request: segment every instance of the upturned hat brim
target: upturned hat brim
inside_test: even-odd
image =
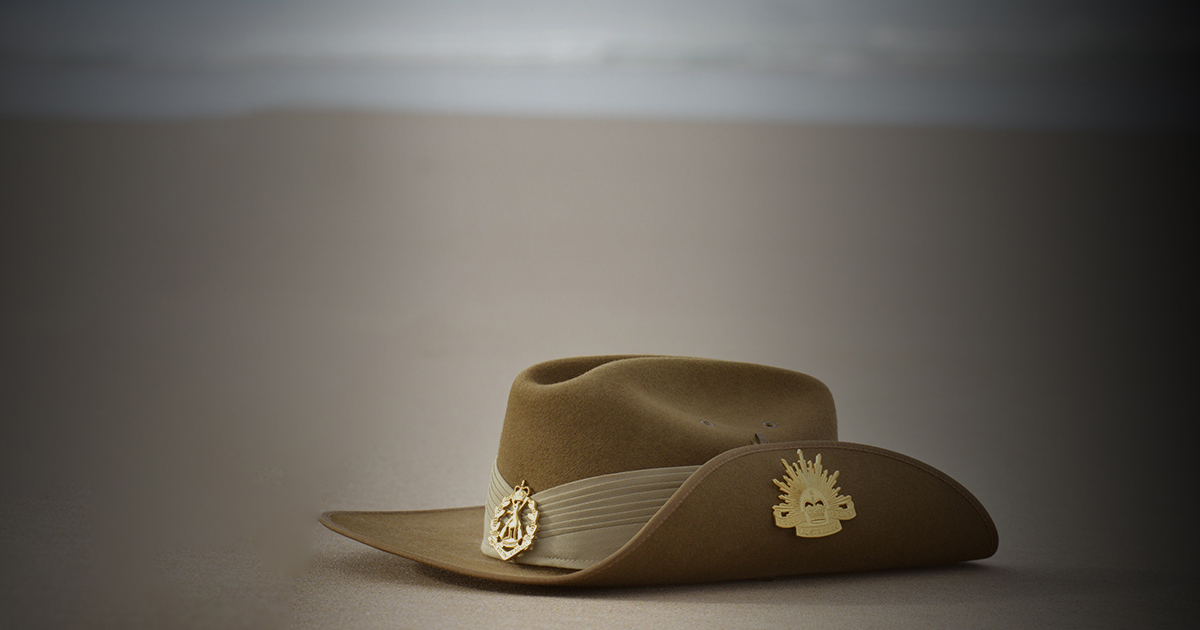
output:
[[[320,521],[333,531],[382,550],[455,573],[502,582],[549,585],[602,586],[671,584],[925,566],[987,558],[997,550],[998,538],[993,521],[978,500],[949,476],[915,459],[877,447],[838,441],[804,441],[746,446],[723,452],[698,468],[633,538],[617,551],[589,568],[574,570],[527,565],[488,557],[479,550],[485,514],[483,506],[441,510],[398,512],[326,512]],[[838,471],[837,484],[853,501],[855,516],[841,522],[840,532],[820,537],[801,537],[795,529],[777,526],[773,506],[780,503],[780,489],[773,481],[784,476],[785,463],[796,461],[798,449],[809,460],[819,454],[826,470]]]

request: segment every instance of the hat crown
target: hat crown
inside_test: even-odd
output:
[[[556,360],[534,365],[517,376],[511,389],[496,465],[506,479],[524,479],[536,491],[594,476],[631,470],[703,464],[719,453],[759,441],[837,440],[836,417],[832,396],[825,385],[813,377],[793,371],[753,364],[697,358],[635,355],[583,357]]]

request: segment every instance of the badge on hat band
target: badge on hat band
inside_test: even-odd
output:
[[[575,480],[557,486],[529,492],[529,501],[536,501],[537,523],[536,537],[530,547],[513,555],[507,562],[570,569],[588,568],[614,553],[635,536],[700,466],[687,466],[632,470]],[[505,500],[514,497],[516,491],[493,464],[482,525],[481,552],[489,557],[505,560],[492,540],[498,544],[506,536],[494,535],[511,516],[511,507],[500,509]],[[527,508],[521,523],[529,521]],[[494,521],[492,517],[498,513],[501,517]]]
[[[505,497],[495,510],[491,519],[488,543],[500,556],[502,560],[508,560],[531,546],[538,528],[537,520],[539,515],[536,501],[532,498],[530,489],[523,480],[509,496]]]
[[[795,528],[797,536],[811,538],[829,536],[842,530],[841,521],[855,518],[856,512],[850,496],[839,494],[841,488],[834,485],[841,471],[834,471],[831,476],[823,467],[819,453],[812,462],[805,460],[801,451],[797,450],[798,460],[794,465],[780,459],[785,468],[784,480],[773,479],[774,484],[784,492],[779,497],[784,503],[773,505],[776,526],[783,528]]]

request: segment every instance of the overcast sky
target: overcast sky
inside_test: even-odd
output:
[[[199,110],[272,106],[345,106],[579,113],[662,114],[789,118],[858,98],[881,99],[903,110],[912,99],[928,101],[920,107],[957,109],[983,119],[1001,117],[1007,106],[983,112],[984,104],[1018,91],[1046,104],[1025,104],[1026,110],[1062,107],[1063,82],[1086,83],[1085,92],[1101,82],[1168,82],[1197,53],[1194,21],[1162,4],[1102,3],[1070,0],[961,2],[948,0],[646,1],[611,0],[584,2],[454,0],[438,2],[343,0],[47,0],[0,3],[0,77],[6,83],[0,111],[69,111],[132,114],[181,111],[177,98]],[[701,108],[695,100],[718,101],[721,90],[750,90],[743,103]],[[697,84],[699,74],[724,85],[708,95]],[[606,106],[593,92],[617,93]],[[418,98],[451,83],[438,98]],[[209,98],[179,97],[190,89]],[[1007,99],[1019,111],[1021,99]],[[643,90],[663,92],[652,99]]]

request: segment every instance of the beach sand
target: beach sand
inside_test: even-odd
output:
[[[1196,618],[1196,544],[1189,531],[1192,469],[1183,443],[1187,288],[1183,216],[1195,210],[1193,137],[1140,133],[829,126],[776,123],[483,117],[328,111],[278,111],[240,117],[181,120],[0,120],[0,256],[4,262],[0,625],[7,627],[601,627],[1170,627]],[[532,363],[562,356],[619,353],[682,354],[766,363],[813,374],[832,387],[842,439],[890,448],[921,459],[958,479],[989,508],[1000,532],[1000,551],[990,560],[937,569],[636,590],[556,591],[493,585],[450,575],[360,545],[319,527],[316,516],[331,509],[419,509],[482,504],[512,377]]]

